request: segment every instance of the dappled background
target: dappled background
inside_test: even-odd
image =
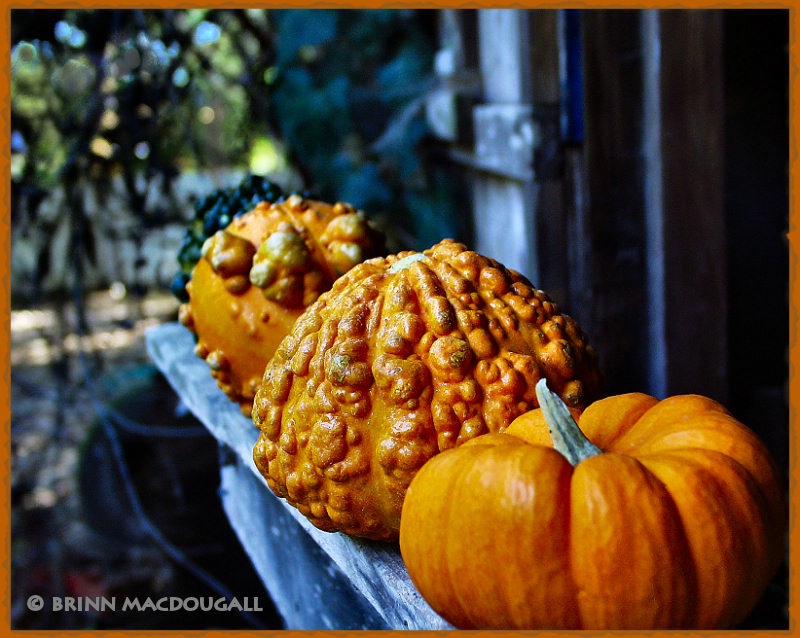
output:
[[[246,174],[265,175],[286,191],[306,191],[328,201],[347,201],[364,210],[388,233],[391,248],[423,248],[444,236],[464,237],[466,220],[455,214],[458,186],[428,159],[436,149],[423,117],[423,96],[432,89],[436,26],[434,11],[323,11],[177,10],[13,10],[11,23],[12,383],[13,624],[17,627],[62,628],[160,626],[280,626],[264,592],[228,527],[217,499],[217,445],[179,404],[147,358],[142,334],[151,325],[176,319],[177,301],[170,290],[184,233],[199,201],[210,192],[238,184]],[[24,602],[30,596],[218,595],[261,596],[263,612],[254,614],[166,614],[158,618],[95,612],[30,613]]]
[[[249,11],[245,10],[99,11],[35,11],[12,13],[12,217],[14,228],[14,293],[32,295],[68,287],[74,278],[91,287],[121,281],[129,286],[164,284],[173,266],[161,252],[173,248],[182,224],[190,217],[192,200],[219,186],[235,183],[248,171],[269,176],[285,189],[307,189],[322,199],[348,201],[391,226],[396,245],[424,248],[444,236],[464,236],[464,220],[455,214],[457,187],[429,157],[435,150],[423,116],[424,95],[434,88],[432,57],[435,49],[436,19],[434,11]]]

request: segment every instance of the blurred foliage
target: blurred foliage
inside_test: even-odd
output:
[[[404,248],[424,248],[445,236],[463,237],[465,230],[455,212],[457,188],[431,157],[436,151],[424,119],[424,99],[434,84],[432,58],[436,45],[436,12],[431,10],[285,10],[183,9],[27,10],[12,10],[11,92],[12,222],[48,226],[55,222],[39,215],[39,205],[55,188],[65,190],[64,214],[73,216],[73,250],[91,255],[89,224],[78,189],[87,186],[102,194],[113,178],[122,178],[130,207],[146,228],[191,215],[177,209],[171,186],[181,172],[223,168],[266,175],[276,171],[302,176],[299,186],[326,200],[345,200],[396,227]],[[147,197],[153,188],[159,188],[159,198]]]

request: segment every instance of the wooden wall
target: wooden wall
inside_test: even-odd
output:
[[[475,143],[486,120],[476,116],[450,141],[450,159],[472,175],[475,245],[527,275],[579,321],[600,353],[608,393],[641,390],[661,397],[690,391],[714,397],[752,420],[766,419],[755,427],[774,439],[772,448],[785,455],[788,426],[786,403],[788,324],[788,252],[783,236],[787,225],[788,97],[788,10],[517,10],[444,11],[450,26],[446,43],[459,42],[461,68],[446,80],[458,104],[472,104],[474,113],[497,110],[500,105],[521,117],[527,107],[535,134],[527,159],[529,170],[519,166],[519,154],[504,164],[495,145],[489,162]],[[758,380],[758,366],[769,367],[769,380]],[[751,294],[759,298],[759,312],[747,300]],[[759,296],[759,280],[769,296]]]
[[[584,13],[587,181],[592,289],[589,323],[610,354],[606,363],[615,391],[638,386],[661,396],[692,391],[727,401],[727,352],[723,150],[722,23],[719,11],[602,11]]]

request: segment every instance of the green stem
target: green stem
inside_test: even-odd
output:
[[[414,252],[397,261],[389,267],[389,272],[393,274],[405,269],[412,265],[412,264],[425,258],[423,253]]]
[[[539,404],[553,440],[554,448],[559,452],[574,466],[580,462],[592,456],[602,454],[602,451],[589,440],[580,429],[563,400],[549,389],[545,377],[536,382],[535,390]]]

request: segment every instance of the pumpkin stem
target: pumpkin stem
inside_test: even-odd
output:
[[[601,450],[590,441],[581,430],[563,400],[549,389],[545,377],[536,383],[535,390],[539,404],[553,440],[554,448],[559,452],[574,466],[580,462],[592,456],[603,454]]]
[[[415,252],[397,261],[388,268],[389,272],[393,274],[405,269],[412,265],[412,264],[425,258],[427,256],[422,253]]]

